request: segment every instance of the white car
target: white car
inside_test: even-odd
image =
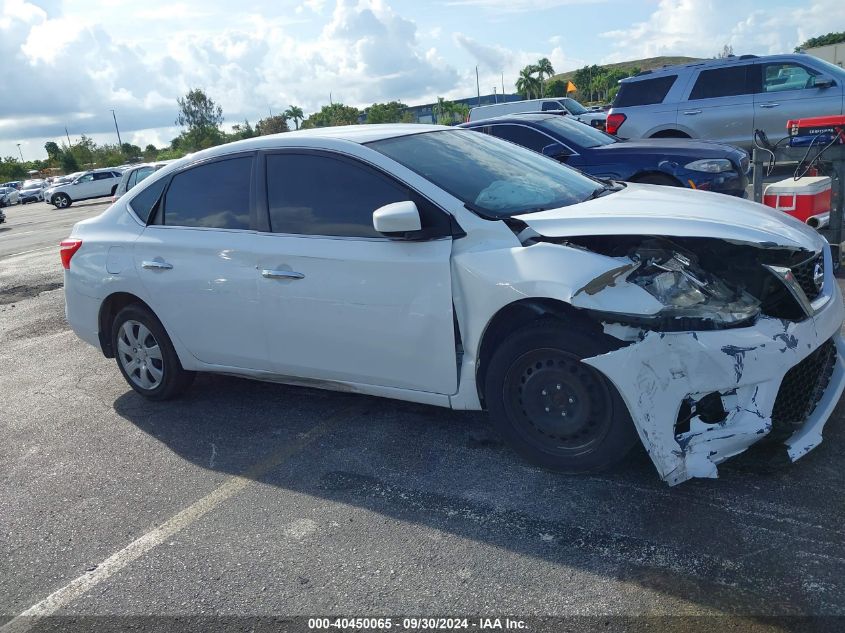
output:
[[[115,168],[91,170],[83,173],[70,182],[52,186],[43,192],[44,200],[52,204],[57,208],[67,208],[74,202],[90,199],[112,196],[122,176],[121,172]]]
[[[16,187],[0,187],[0,207],[13,205],[18,203],[20,198],[20,193]]]
[[[521,113],[536,112],[551,112],[569,115],[576,120],[594,127],[604,129],[607,113],[600,111],[596,112],[589,110],[574,99],[567,97],[561,98],[547,98],[517,101],[473,107],[470,111],[469,118],[470,122],[496,117]]]
[[[640,437],[662,478],[672,485],[693,477],[715,477],[718,463],[768,438],[794,461],[815,447],[845,385],[841,328],[845,314],[826,241],[802,223],[761,205],[711,193],[637,184],[603,184],[540,154],[473,131],[422,125],[374,125],[309,130],[246,140],[205,150],[154,173],[98,217],[79,222],[61,246],[68,321],[77,334],[112,358],[133,390],[154,401],[185,391],[199,370],[375,395],[464,410],[487,409],[496,428],[514,449],[541,466],[568,472],[592,472],[618,461]]]

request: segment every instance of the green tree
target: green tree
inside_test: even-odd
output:
[[[723,47],[722,50],[715,55],[715,58],[720,59],[725,59],[734,55],[733,49],[731,45],[726,43]]]
[[[142,151],[140,147],[126,142],[121,145],[121,150],[123,154],[130,158],[136,158],[142,156]]]
[[[274,115],[258,121],[255,128],[256,134],[260,136],[279,133],[288,132],[289,128],[287,121],[287,117],[284,115]]]
[[[217,128],[222,124],[224,119],[221,107],[206,95],[203,90],[197,88],[191,90],[183,97],[178,98],[179,112],[175,121],[177,125],[188,128],[189,131],[198,129]]]
[[[811,38],[795,48],[795,53],[805,49],[845,42],[845,31],[841,32],[832,32],[824,35]]]
[[[323,106],[319,112],[311,114],[302,124],[303,128],[325,127],[357,124],[360,113],[357,108],[345,105],[341,103],[334,103],[334,104]]]
[[[517,90],[524,98],[529,99],[540,94],[542,89],[540,79],[535,74],[537,71],[536,66],[530,65],[521,70],[515,85]]]
[[[545,92],[546,96],[553,97],[564,97],[568,95],[566,91],[568,82],[565,80],[557,79],[547,83],[546,85]]]
[[[48,161],[53,162],[57,164],[61,161],[62,151],[58,144],[53,141],[47,141],[44,146],[46,152],[48,156]]]
[[[387,103],[375,103],[365,110],[366,116],[366,120],[367,124],[396,123],[403,122],[407,111],[407,105],[397,101],[392,101]]]
[[[65,174],[69,174],[80,170],[79,164],[74,154],[70,151],[63,151],[61,155],[61,167]]]
[[[231,134],[227,135],[227,141],[233,141],[251,138],[259,135],[246,118],[243,124],[237,124],[233,125],[232,132]]]
[[[289,120],[293,120],[295,125],[295,129],[299,130],[300,123],[304,118],[304,114],[302,109],[297,106],[291,105],[282,115]]]
[[[158,156],[158,150],[153,144],[148,144],[145,148],[143,154],[145,160],[149,162],[157,160]]]
[[[554,75],[554,69],[549,59],[544,57],[539,60],[534,66],[536,72],[537,72],[540,83],[540,96],[545,96],[545,85],[546,79]]]

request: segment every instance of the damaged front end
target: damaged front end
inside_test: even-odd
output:
[[[794,461],[822,442],[822,430],[845,386],[842,337],[843,307],[828,248],[813,250],[768,244],[763,245],[708,238],[612,236],[545,238],[535,234],[525,241],[551,241],[615,258],[620,264],[582,287],[572,295],[571,304],[602,324],[605,333],[627,343],[618,350],[583,361],[601,371],[616,387],[626,403],[646,449],[664,480],[673,485],[694,477],[717,477],[717,464],[764,439],[785,444],[785,456]],[[631,285],[641,289],[654,300],[632,309],[629,299]]]

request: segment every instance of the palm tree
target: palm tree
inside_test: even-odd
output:
[[[541,81],[533,74],[537,72],[537,67],[530,65],[522,69],[515,84],[518,92],[522,94],[525,94],[527,99],[531,99],[533,94],[540,94],[541,88]]]
[[[434,117],[437,124],[446,125],[450,122],[453,108],[453,104],[442,97],[438,97],[437,103],[434,105],[433,110]]]
[[[541,88],[541,96],[544,96],[545,88],[545,80],[554,75],[554,70],[549,59],[544,57],[539,60],[534,67],[538,75]]]
[[[291,105],[282,115],[287,119],[293,120],[295,124],[296,129],[299,130],[299,122],[304,119],[304,114],[302,109],[297,106]]]

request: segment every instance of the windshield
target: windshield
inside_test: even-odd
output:
[[[411,135],[370,142],[369,146],[419,174],[460,200],[469,208],[484,217],[499,218],[567,206],[586,200],[602,187],[601,183],[538,153],[487,135],[465,130],[445,130]]]
[[[589,112],[586,108],[574,99],[570,98],[564,98],[562,100],[565,106],[570,113],[574,115],[579,115]]]
[[[545,128],[570,142],[583,148],[593,148],[619,142],[616,138],[586,124],[566,117],[555,116],[538,122],[540,125]]]

